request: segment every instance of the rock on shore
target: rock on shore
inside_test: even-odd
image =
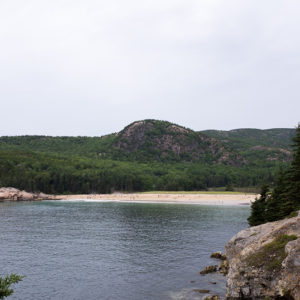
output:
[[[226,295],[227,299],[253,299],[257,300],[264,299],[287,299],[300,300],[300,212],[298,212],[298,216],[249,228],[240,232],[229,241],[226,247],[226,251],[229,267],[227,278],[227,291]]]
[[[49,199],[53,198],[49,195],[48,195],[41,193],[30,193],[25,191],[21,191],[15,188],[9,187],[2,187],[4,188],[0,188],[0,202],[5,201],[37,201],[42,200]]]

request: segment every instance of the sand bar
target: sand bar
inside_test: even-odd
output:
[[[115,202],[122,202],[145,203],[175,203],[192,204],[215,205],[249,205],[256,199],[254,198],[258,196],[254,194],[207,194],[203,193],[196,194],[164,193],[158,194],[160,193],[128,193],[124,194],[120,193],[116,193],[112,194],[96,194],[74,195],[59,195],[55,196],[57,200],[72,201],[76,201]]]

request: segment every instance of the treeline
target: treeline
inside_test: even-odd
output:
[[[261,196],[251,205],[251,214],[248,220],[249,224],[253,226],[281,219],[292,214],[298,210],[300,210],[300,123],[297,128],[293,146],[293,159],[290,168],[285,171],[281,170],[278,175],[274,188],[270,193],[270,186],[264,185],[261,190]]]
[[[198,134],[191,131],[185,133],[169,131],[171,123],[151,120],[144,123],[151,123],[150,129],[145,128],[144,142],[139,149],[129,148],[136,144],[134,133],[122,143],[122,132],[101,137],[65,137],[31,136],[0,137],[0,186],[10,186],[31,191],[38,191],[57,194],[66,193],[110,193],[116,191],[127,192],[159,190],[163,191],[172,190],[205,190],[211,188],[226,187],[257,187],[266,183],[272,185],[280,167],[286,168],[290,160],[286,153],[290,152],[285,143],[279,142],[288,134],[283,130],[278,129],[276,135],[262,131],[252,133],[250,142],[248,138],[248,129],[245,137],[241,139],[245,133],[231,133],[239,136],[228,137],[226,132],[223,150],[218,148],[218,144],[205,144],[210,139],[204,139],[200,144]],[[202,153],[200,160],[194,159],[186,153],[177,156],[171,151],[164,151],[164,157],[159,147],[155,147],[157,141],[168,141],[167,137],[171,135],[178,135],[177,144],[183,147],[188,145],[191,149],[190,155],[194,154],[193,150],[194,145],[202,144],[198,150]],[[241,163],[229,164],[218,162],[219,156],[224,154],[224,150],[233,160]],[[262,141],[264,137],[266,147],[257,146],[255,139]],[[286,150],[273,148],[272,140],[276,140],[275,146],[286,146]],[[216,152],[212,151],[209,147],[213,147]]]
[[[13,150],[1,150],[0,155],[0,186],[10,186],[29,191],[37,191],[56,194],[67,193],[110,193],[116,191],[128,192],[137,191],[166,190],[205,190],[209,188],[229,186],[242,187],[257,186],[267,182],[272,182],[277,168],[239,167],[220,165],[206,165],[198,163],[190,163],[186,162],[173,164],[154,162],[145,163],[118,161],[113,160],[40,152]]]

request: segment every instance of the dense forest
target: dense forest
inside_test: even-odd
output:
[[[295,135],[295,129],[276,129],[272,131],[247,129],[223,132],[217,131],[196,132],[178,125],[163,121],[149,120],[144,120],[130,124],[118,133],[108,135],[101,137],[65,137],[31,136],[0,137],[0,186],[10,186],[31,191],[41,191],[47,193],[110,193],[116,191],[185,190],[203,190],[219,187],[258,187],[265,183],[272,185],[281,167],[284,171],[289,165],[292,157],[289,139]]]
[[[296,211],[300,209],[300,123],[297,128],[297,133],[293,140],[294,141],[293,148],[293,159],[290,166],[287,170],[280,170],[280,171],[272,191],[268,185],[263,185],[261,189],[261,196],[251,205],[251,214],[248,220],[249,224],[253,226],[281,219],[288,216],[294,216]]]

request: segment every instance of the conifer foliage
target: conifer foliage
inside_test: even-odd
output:
[[[268,222],[281,219],[300,209],[300,122],[296,129],[296,135],[293,141],[293,159],[290,167],[286,172],[280,171],[274,188],[271,194],[268,194],[268,187],[262,186],[261,195],[251,206],[251,214],[248,220],[249,226],[254,226]]]
[[[4,299],[4,298],[9,296],[13,294],[14,290],[9,287],[13,284],[20,282],[25,277],[15,274],[11,274],[5,277],[4,278],[0,277],[0,299]]]
[[[255,226],[261,224],[265,222],[266,200],[267,202],[267,200],[269,189],[270,188],[266,185],[265,185],[261,187],[261,195],[258,199],[257,197],[256,201],[252,204],[251,209],[251,214],[249,218],[248,217],[248,221],[251,226]]]

